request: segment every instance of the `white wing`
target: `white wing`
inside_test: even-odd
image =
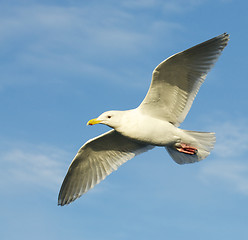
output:
[[[158,65],[154,70],[151,84],[148,92],[145,98],[139,107],[143,113],[154,116],[154,117],[166,120],[177,126],[184,120],[201,85],[205,79],[207,74],[213,66],[216,61],[227,44],[229,39],[229,35],[225,33],[182,52],[176,54],[170,57]]]
[[[146,151],[154,147],[142,144],[131,140],[123,136],[114,130],[108,132],[95,138],[90,140],[82,146],[73,160],[70,166],[66,176],[61,187],[58,199],[58,205],[62,205],[68,204],[78,198],[83,194],[93,187],[121,165],[132,158],[138,154]]]

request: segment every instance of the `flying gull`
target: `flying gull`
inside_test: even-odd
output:
[[[168,152],[174,161],[179,164],[193,163],[201,160],[207,157],[214,146],[215,140],[215,133],[211,132],[201,132],[185,130],[178,128],[185,118],[201,85],[204,81],[207,74],[213,66],[229,41],[229,35],[225,33],[214,38],[171,56],[159,64],[153,71],[151,84],[147,94],[142,102],[137,108],[125,111],[108,111],[101,114],[98,118],[90,120],[86,125],[105,124],[113,129],[101,135],[86,142],[79,150],[72,162],[62,184],[58,198],[58,205],[65,205],[70,203],[92,188],[122,164],[139,154],[158,146],[165,147]]]

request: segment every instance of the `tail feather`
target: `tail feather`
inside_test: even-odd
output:
[[[180,152],[173,146],[167,146],[166,148],[168,152],[174,161],[179,164],[184,164],[197,162],[206,158],[210,153],[210,152],[213,148],[216,140],[215,133],[211,132],[200,132],[184,130],[185,133],[194,139],[193,144],[192,142],[194,148],[195,147],[198,149],[197,153],[192,155]]]

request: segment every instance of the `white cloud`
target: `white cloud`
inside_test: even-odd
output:
[[[191,10],[195,7],[199,5],[203,1],[195,1],[189,0],[191,1],[166,1],[163,6],[164,11],[168,13],[177,13],[177,14],[185,12]]]
[[[217,187],[220,185],[224,185],[227,189],[247,195],[248,195],[248,163],[238,161],[234,159],[234,160],[220,160],[212,162],[209,162],[202,167],[199,174],[200,179],[205,183],[209,185],[215,185],[213,186]]]
[[[4,52],[4,63],[0,66],[1,74],[1,87],[8,84],[27,82],[38,82],[43,83],[55,81],[63,81],[65,76],[76,75],[81,75],[90,72],[91,76],[97,74],[99,75],[99,69],[105,69],[102,71],[109,73],[113,72],[113,65],[117,66],[116,72],[123,68],[114,63],[136,56],[142,59],[145,49],[150,48],[163,36],[167,35],[166,40],[168,43],[162,45],[169,45],[172,31],[180,29],[180,25],[175,23],[163,20],[158,22],[152,15],[146,16],[144,13],[144,18],[137,17],[135,13],[114,5],[93,4],[74,7],[59,7],[51,5],[10,6],[6,6],[2,9],[0,19],[0,45]],[[109,74],[110,81],[116,80],[115,74]],[[42,77],[42,81],[37,77],[38,76]],[[35,77],[31,76],[35,73]]]
[[[36,146],[32,144],[22,144],[22,146],[13,146],[9,148],[9,146],[7,151],[2,150],[0,155],[1,159],[1,169],[0,169],[2,181],[1,182],[0,187],[11,189],[14,186],[19,186],[19,185],[23,188],[28,185],[29,186],[35,186],[44,187],[49,189],[58,191],[58,187],[61,183],[65,173],[66,165],[65,167],[66,161],[68,164],[68,153],[60,149],[44,146]]]
[[[161,2],[160,0],[125,0],[127,1],[122,1],[122,6],[124,6],[130,8],[152,8],[158,6],[160,6]]]
[[[134,9],[138,9],[143,8],[141,9],[146,9],[148,8],[149,10],[156,9],[160,9],[168,14],[169,13],[179,13],[186,12],[202,4],[208,0],[173,0],[169,1],[157,0],[127,0],[122,2],[122,5],[126,7]]]
[[[227,121],[222,123],[218,123],[211,126],[216,130],[217,138],[216,145],[213,152],[212,159],[208,159],[202,166],[199,173],[199,177],[204,183],[216,186],[223,185],[231,191],[233,191],[248,195],[248,164],[247,153],[248,147],[247,143],[248,135],[248,128],[246,124],[247,120],[243,121],[237,119],[234,121]]]
[[[0,90],[6,85],[29,83],[37,83],[42,84],[65,81],[74,81],[87,74],[96,78],[103,72],[109,74],[105,80],[118,82],[129,85],[133,82],[128,76],[120,72],[127,64],[130,58],[142,59],[143,63],[152,57],[152,53],[147,57],[147,49],[154,50],[154,46],[161,51],[170,48],[174,41],[175,32],[183,31],[183,24],[166,19],[167,14],[186,11],[204,3],[204,0],[174,1],[150,0],[138,1],[123,1],[119,2],[113,1],[106,3],[100,1],[87,3],[61,5],[40,3],[26,4],[6,4],[1,6],[0,13],[0,44],[4,61],[0,67]],[[150,12],[153,8],[156,12],[148,14],[144,11],[138,11],[144,7]],[[162,14],[158,22],[157,14]],[[133,72],[135,72],[135,64],[132,64]],[[113,72],[120,73],[118,78]],[[115,64],[122,61],[123,65]],[[76,79],[69,76],[77,76]]]
[[[216,145],[215,147],[215,151],[214,151],[217,156],[223,158],[237,158],[248,150],[248,146],[247,142],[248,136],[248,129],[246,123],[244,123],[248,121],[244,121],[236,120],[232,122],[225,122],[217,124],[212,128],[216,129],[217,139]]]

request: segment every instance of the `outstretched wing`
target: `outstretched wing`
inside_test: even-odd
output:
[[[66,176],[62,184],[59,195],[58,200],[58,205],[62,205],[68,204],[78,198],[83,194],[93,187],[102,180],[113,171],[117,170],[118,167],[138,154],[146,151],[152,148],[152,146],[142,144],[142,143],[135,142],[130,139],[123,136],[114,130],[108,132],[95,138],[90,140],[82,146],[73,160],[70,166]]]
[[[207,74],[213,66],[216,61],[227,44],[229,39],[229,35],[225,33],[182,52],[176,54],[168,58],[156,67],[153,72],[152,81],[148,92],[145,98],[139,107],[143,113],[154,116],[154,117],[166,120],[177,126],[184,120],[201,85],[204,81]]]

